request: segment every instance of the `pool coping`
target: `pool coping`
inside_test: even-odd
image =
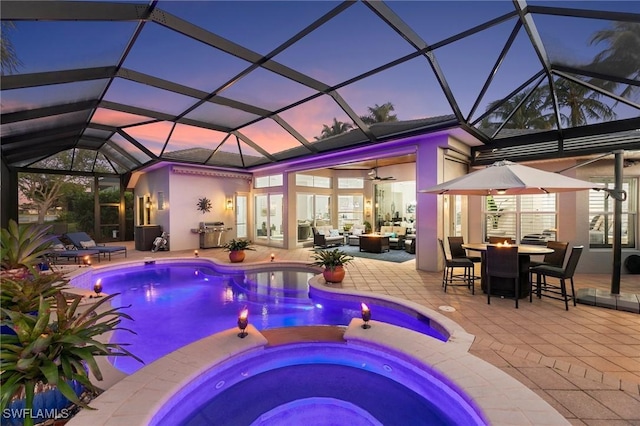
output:
[[[403,328],[372,320],[373,327],[367,330],[361,329],[362,320],[354,317],[344,334],[348,344],[373,345],[380,349],[386,347],[424,363],[445,376],[469,395],[481,409],[490,423],[520,425],[541,424],[570,424],[565,418],[534,392],[498,368],[468,353],[475,336],[468,333],[459,325],[444,315],[416,303],[392,296],[347,290],[326,286],[321,275],[316,275],[309,280],[310,290],[330,295],[370,299],[403,306],[425,315],[449,335],[446,342]],[[205,372],[232,358],[257,350],[265,350],[268,340],[249,323],[247,339],[237,338],[237,329],[230,329],[204,338],[162,357],[131,375],[121,378],[89,404],[98,410],[82,410],[68,422],[69,426],[88,424],[99,425],[147,425],[159,409],[178,391]],[[222,264],[209,258],[173,258],[153,259],[154,264],[199,263],[212,266],[222,273],[262,269],[266,267],[304,267],[321,271],[304,262],[262,262],[231,264]],[[92,288],[93,272],[143,265],[149,263],[149,259],[77,270],[69,275],[74,286],[78,283],[80,288]]]
[[[347,345],[355,345],[391,351],[413,359],[442,375],[466,393],[480,409],[482,414],[490,424],[530,425],[551,425],[570,424],[567,420],[550,405],[534,392],[503,371],[470,354],[459,345],[453,345],[407,329],[371,320],[372,328],[362,329],[362,319],[354,318],[346,329],[344,336]],[[121,426],[148,425],[152,423],[157,413],[169,409],[164,404],[177,402],[171,398],[182,389],[200,380],[210,369],[219,367],[225,362],[258,351],[269,350],[268,341],[256,328],[249,324],[247,337],[243,339],[238,338],[236,329],[229,329],[204,338],[177,350],[125,378],[90,403],[95,410],[82,410],[68,422],[68,426],[97,425]]]

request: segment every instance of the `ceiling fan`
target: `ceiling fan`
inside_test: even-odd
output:
[[[391,176],[384,177],[380,177],[378,174],[377,159],[376,161],[376,166],[368,172],[369,178],[371,180],[376,181],[380,181],[395,180],[395,178]]]

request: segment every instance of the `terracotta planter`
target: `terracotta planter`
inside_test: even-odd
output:
[[[229,254],[229,258],[232,263],[236,263],[241,262],[245,259],[245,254],[244,250],[238,250],[234,251],[230,251]]]
[[[323,272],[323,276],[326,281],[332,283],[337,283],[342,282],[345,276],[345,270],[343,266],[337,266],[332,269],[325,268]]]

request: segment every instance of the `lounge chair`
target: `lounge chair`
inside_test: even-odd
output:
[[[103,244],[97,244],[86,232],[65,233],[66,238],[71,241],[74,246],[79,250],[84,249],[97,250],[106,257],[107,253],[110,261],[111,259],[111,254],[124,253],[125,257],[127,256],[127,250],[126,246],[107,246]]]
[[[66,260],[73,259],[77,263],[79,263],[80,258],[84,258],[86,256],[96,256],[98,259],[98,263],[100,260],[100,251],[96,249],[67,249],[63,243],[56,237],[51,239],[51,244],[50,249],[47,253],[46,256],[53,259],[55,261],[61,257],[68,259]]]

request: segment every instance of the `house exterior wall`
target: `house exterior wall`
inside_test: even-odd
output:
[[[135,189],[136,198],[141,195],[152,194],[153,205],[151,213],[151,224],[161,225],[163,230],[170,234],[170,250],[176,250],[199,249],[199,235],[190,231],[199,227],[199,222],[222,221],[230,230],[225,233],[224,237],[226,241],[236,237],[235,218],[235,209],[227,210],[225,206],[227,198],[233,198],[235,208],[235,194],[241,192],[249,192],[250,186],[250,180],[239,174],[235,177],[215,176],[207,173],[197,174],[202,169],[179,166],[179,170],[187,172],[176,172],[171,164],[166,166],[146,173],[138,179]],[[196,205],[199,199],[204,197],[211,200],[212,207],[210,212],[204,214],[198,210]],[[165,205],[162,211],[157,210],[157,191],[164,192]]]

